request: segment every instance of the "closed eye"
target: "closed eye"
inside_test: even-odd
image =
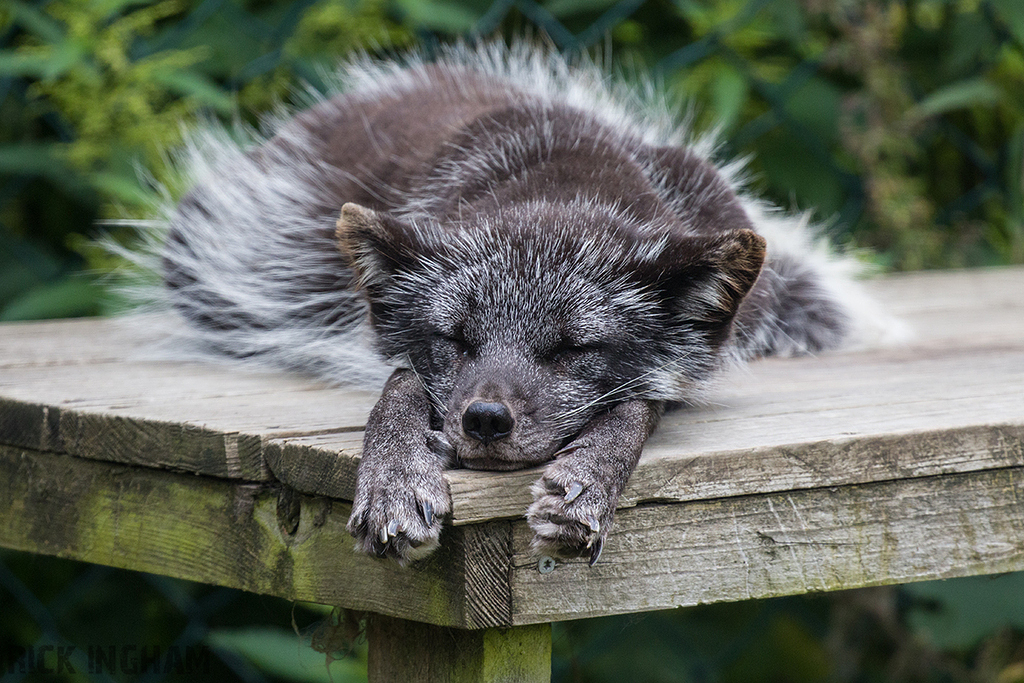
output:
[[[465,357],[471,357],[475,355],[475,349],[465,339],[461,334],[447,334],[439,333],[435,336],[442,342],[448,345],[456,351],[456,353]]]
[[[545,360],[551,363],[564,363],[580,357],[588,353],[596,352],[600,350],[599,346],[595,344],[584,344],[580,345],[567,343],[559,346],[554,349],[546,355]]]

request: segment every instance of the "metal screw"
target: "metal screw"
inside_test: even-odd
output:
[[[555,568],[556,562],[551,556],[543,556],[539,559],[538,566],[538,571],[543,574],[551,573]]]

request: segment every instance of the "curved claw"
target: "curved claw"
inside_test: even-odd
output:
[[[351,516],[347,524],[348,528],[351,532],[363,526],[365,521],[365,511],[354,511]]]
[[[589,566],[594,566],[597,562],[603,550],[604,541],[602,537],[598,536],[592,544],[589,563]]]
[[[399,524],[397,520],[392,520],[387,527],[387,535],[390,537],[396,537],[399,531]]]
[[[594,534],[599,534],[601,527],[599,520],[595,516],[589,515],[585,518],[585,522]]]
[[[432,526],[434,518],[433,508],[431,503],[428,501],[423,501],[421,506],[422,510],[422,514],[428,528]]]
[[[569,486],[565,494],[564,498],[566,502],[571,502],[577,498],[583,490],[583,485],[579,482],[572,482]]]

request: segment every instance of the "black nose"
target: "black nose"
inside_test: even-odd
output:
[[[510,411],[503,403],[476,401],[469,405],[463,414],[462,423],[464,432],[471,437],[480,441],[485,445],[491,442],[508,436],[511,432],[514,424],[514,420]]]

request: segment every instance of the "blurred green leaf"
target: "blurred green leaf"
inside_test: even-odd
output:
[[[0,75],[9,76],[45,78],[53,72],[54,63],[50,56],[39,54],[21,53],[10,50],[2,50],[0,54]]]
[[[90,0],[101,16],[109,18],[132,6],[136,6],[149,4],[152,0]]]
[[[178,69],[158,69],[153,72],[154,81],[166,87],[178,95],[192,98],[204,105],[212,108],[222,114],[230,115],[236,111],[234,99],[215,84],[208,78],[196,72]]]
[[[543,4],[549,12],[556,17],[563,18],[588,13],[597,13],[605,11],[618,3],[620,0],[552,0]]]
[[[75,66],[90,66],[82,62],[87,59],[84,49],[76,41],[63,40],[47,46],[46,50],[27,51],[5,50],[0,51],[0,75],[31,77],[43,80],[53,79],[62,75]]]
[[[990,0],[991,5],[998,15],[1001,20],[1006,24],[1020,45],[1024,46],[1024,0]]]
[[[991,106],[999,102],[1001,98],[1001,93],[995,85],[981,78],[977,78],[956,82],[943,87],[931,93],[917,104],[912,113],[914,118],[925,118],[957,109],[969,108],[976,106]]]
[[[38,9],[19,0],[7,0],[7,7],[11,12],[13,21],[31,33],[45,41],[51,43],[60,42],[64,36],[64,28],[61,24]]]
[[[437,30],[456,34],[469,32],[480,18],[480,14],[469,9],[464,5],[458,2],[449,2],[445,0],[396,0],[405,15],[406,21],[428,30]]]
[[[105,195],[112,201],[140,207],[151,207],[159,198],[153,190],[140,184],[138,176],[134,175],[126,175],[110,172],[95,172],[88,177],[92,185]]]
[[[977,644],[979,640],[1003,628],[1011,626],[1024,631],[1024,572],[1003,575],[970,577],[947,581],[934,581],[909,584],[903,587],[907,593],[917,598],[919,602],[909,615],[909,623],[914,628],[928,634],[932,643],[943,648],[967,649]]]
[[[36,286],[9,302],[0,312],[0,321],[31,320],[88,316],[96,315],[100,312],[105,295],[104,289],[93,279],[80,275],[71,275],[55,282]]]
[[[726,67],[722,69],[716,76],[712,84],[713,105],[717,123],[725,131],[731,130],[735,125],[749,96],[749,85],[747,79],[735,69]]]
[[[50,46],[49,62],[48,69],[44,76],[43,80],[53,79],[63,75],[73,68],[78,67],[82,68],[84,73],[93,78],[98,78],[98,72],[88,56],[88,48],[73,40],[63,40]]]
[[[0,173],[28,175],[32,174],[45,175],[49,173],[56,162],[55,152],[56,146],[52,143],[22,143],[16,144],[0,145]]]
[[[306,642],[293,632],[278,628],[267,627],[230,630],[223,629],[212,631],[206,640],[211,646],[232,652],[245,658],[264,671],[285,680],[311,683],[363,683],[367,680],[366,663],[362,660],[350,657],[334,660],[328,672],[326,656],[312,649]]]
[[[45,178],[73,196],[79,198],[87,198],[91,191],[82,174],[69,166],[63,157],[61,147],[56,143],[33,143],[28,143],[0,145],[0,175],[23,176],[36,176]]]

